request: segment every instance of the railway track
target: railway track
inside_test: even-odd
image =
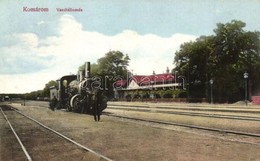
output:
[[[80,144],[68,137],[56,131],[34,119],[20,112],[11,106],[7,105],[1,105],[0,108],[2,114],[13,133],[16,139],[19,143],[25,156],[28,161],[35,160],[84,160],[111,161],[113,160],[87,147]],[[13,155],[22,155],[20,154],[12,154]],[[13,139],[12,142],[16,142]]]
[[[238,105],[220,104],[212,104],[194,103],[166,103],[140,102],[108,102],[108,105],[112,105],[116,106],[120,105],[123,106],[142,107],[155,107],[162,108],[160,107],[167,108],[174,108],[183,109],[181,108],[190,109],[213,109],[211,110],[218,109],[216,110],[231,109],[247,110],[251,109],[256,110],[260,110],[260,106],[246,106]]]
[[[260,138],[260,134],[254,133],[250,133],[238,131],[228,130],[216,128],[212,128],[208,127],[198,126],[186,124],[177,123],[173,122],[162,121],[149,119],[138,118],[126,116],[122,116],[113,114],[103,114],[112,117],[124,119],[135,121],[139,121],[143,122],[159,124],[164,125],[180,126],[181,127],[189,128],[201,130],[211,131],[221,133],[233,134],[247,136],[251,137],[255,137]]]
[[[171,110],[168,108],[158,108],[140,107],[136,107],[124,106],[123,108],[115,106],[108,106],[109,109],[120,110],[134,111],[141,112],[149,112],[156,113],[173,114],[178,115],[195,116],[204,117],[217,118],[232,119],[239,120],[256,121],[260,121],[260,117],[243,116],[235,115],[217,114],[200,113],[196,112],[185,112],[175,111]],[[163,109],[168,109],[166,110],[161,110]]]
[[[241,113],[247,113],[260,114],[260,108],[243,108],[239,107],[233,108],[222,108],[224,107],[218,108],[209,107],[205,106],[206,107],[201,106],[191,107],[188,105],[187,106],[189,107],[170,106],[166,106],[160,105],[162,106],[155,105],[157,106],[151,105],[153,106],[148,105],[124,104],[117,104],[109,103],[108,106],[111,107],[111,106],[118,107],[126,107],[141,108],[152,109],[150,108],[159,109],[164,109],[175,110],[192,111],[197,111],[214,112],[224,112]]]

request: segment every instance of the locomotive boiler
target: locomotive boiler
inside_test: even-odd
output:
[[[92,114],[95,116],[95,121],[99,120],[99,117],[102,112],[107,106],[107,100],[105,95],[103,91],[99,86],[95,86],[96,81],[94,77],[91,77],[90,68],[91,68],[90,63],[91,62],[87,62],[85,63],[85,67],[84,69],[79,71],[80,72],[76,75],[67,75],[62,77],[57,81],[58,87],[57,87],[50,89],[50,94],[51,100],[50,107],[54,109],[54,105],[58,109],[65,109],[68,111],[72,111],[81,113]]]

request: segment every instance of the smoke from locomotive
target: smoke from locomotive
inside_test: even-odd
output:
[[[99,117],[99,116],[103,110],[107,107],[107,101],[106,97],[103,92],[100,88],[96,88],[92,85],[95,80],[91,77],[90,68],[90,62],[86,62],[85,65],[85,69],[79,71],[78,75],[68,75],[64,76],[57,81],[58,87],[54,87],[50,89],[51,104],[50,105],[50,106],[53,110],[55,105],[58,109],[64,108],[68,110],[66,111],[72,111],[82,113],[92,114]]]

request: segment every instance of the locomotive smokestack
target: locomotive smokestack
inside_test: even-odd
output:
[[[84,79],[85,75],[85,71],[84,70],[80,70],[79,73],[79,81],[82,81]]]
[[[91,76],[90,72],[91,68],[90,66],[90,62],[86,62],[85,65],[85,74],[86,78],[90,78]]]

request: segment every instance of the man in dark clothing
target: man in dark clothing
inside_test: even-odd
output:
[[[95,121],[100,121],[100,115],[101,115],[103,110],[107,107],[107,98],[103,91],[99,90],[97,90],[93,96],[94,97],[93,108],[93,113]]]
[[[93,110],[94,120],[96,121],[100,121],[100,107],[101,95],[101,91],[99,90],[95,90],[94,93],[93,97],[92,95],[93,99],[92,98],[93,102]]]
[[[51,105],[50,106],[53,111],[54,111],[58,102],[57,98],[56,97],[55,95],[51,101]]]

